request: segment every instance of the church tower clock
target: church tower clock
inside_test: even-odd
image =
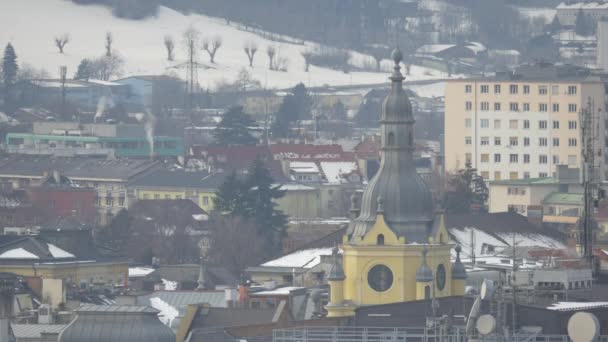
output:
[[[391,54],[395,64],[391,79],[391,90],[383,105],[380,117],[381,147],[381,162],[379,170],[367,186],[362,197],[361,206],[357,217],[353,218],[343,239],[342,250],[342,264],[336,259],[329,278],[330,288],[330,301],[327,307],[329,317],[352,316],[356,307],[426,299],[432,295],[439,297],[463,294],[465,273],[459,257],[456,264],[452,265],[450,259],[453,246],[449,241],[442,214],[435,211],[430,191],[417,173],[414,162],[414,118],[411,104],[402,86],[404,78],[400,71],[402,53],[397,49]],[[453,274],[453,268],[458,272]]]

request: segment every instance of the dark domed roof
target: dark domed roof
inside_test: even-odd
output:
[[[397,49],[393,54],[395,65],[395,71],[391,77],[392,85],[391,92],[385,100],[382,113],[380,117],[382,138],[381,159],[380,168],[366,188],[362,197],[360,215],[352,222],[348,232],[352,240],[357,237],[362,237],[370,230],[376,220],[377,209],[377,199],[382,196],[384,204],[384,218],[390,229],[400,236],[404,236],[407,242],[428,242],[428,237],[434,216],[434,207],[431,194],[426,185],[416,171],[413,154],[414,150],[413,133],[414,118],[410,101],[402,86],[403,77],[400,71],[401,54]]]
[[[118,342],[175,342],[175,335],[171,329],[160,321],[157,315],[159,311],[150,307],[143,306],[111,305],[107,306],[85,305],[73,311],[78,315],[61,333],[58,338],[59,342],[103,342],[107,341]]]

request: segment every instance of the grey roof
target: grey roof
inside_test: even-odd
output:
[[[200,308],[191,325],[191,329],[201,328],[242,326],[272,323],[278,308],[276,309],[267,308],[263,309],[239,308]]]
[[[85,304],[74,310],[76,312],[79,314],[112,314],[116,313],[135,314],[143,313],[152,314],[157,314],[160,312],[152,307],[146,306],[120,305],[101,305]]]
[[[17,175],[38,177],[42,177],[44,172],[56,170],[62,173],[75,167],[84,162],[85,159],[81,157],[72,158],[64,157],[38,156],[15,156],[11,156],[0,159],[0,175]]]
[[[50,172],[57,170],[63,175],[74,180],[89,178],[112,179],[127,180],[136,175],[153,167],[157,162],[145,159],[118,159],[110,160],[102,158],[37,156],[18,155],[0,159],[0,176],[18,175],[23,176],[38,177],[42,177],[45,172]]]
[[[592,74],[590,69],[573,65],[557,65],[545,62],[541,62],[535,64],[521,65],[513,71],[505,72],[498,72],[493,76],[478,78],[469,80],[484,81],[513,81],[517,82],[521,81],[562,82],[570,81],[579,82],[600,82],[600,78]]]
[[[225,295],[224,291],[157,291],[137,298],[137,305],[150,305],[150,300],[153,298],[157,298],[177,309],[184,307],[190,304],[201,304],[205,303],[210,305],[212,307],[226,307]]]
[[[388,227],[399,237],[404,236],[407,242],[427,242],[434,216],[434,208],[431,194],[424,182],[416,171],[413,153],[414,152],[413,131],[414,120],[412,112],[411,104],[402,86],[403,77],[399,70],[400,54],[395,52],[395,73],[391,76],[392,86],[391,91],[384,103],[380,121],[381,127],[381,162],[379,170],[369,183],[364,192],[361,203],[360,216],[353,221],[349,227],[348,232],[352,242],[363,236],[374,226],[378,212],[378,203],[381,197],[383,203],[383,214]]]
[[[16,339],[25,339],[27,338],[32,339],[40,338],[42,333],[60,333],[68,325],[52,324],[11,324],[11,328]]]
[[[85,178],[114,179],[126,181],[139,174],[151,168],[157,164],[157,162],[145,159],[120,159],[110,160],[98,158],[97,159],[89,158],[82,163],[71,169],[65,171],[65,175],[73,179]]]
[[[203,171],[194,171],[190,172],[182,169],[158,168],[135,177],[129,184],[131,187],[155,187],[178,188],[210,189],[214,190],[217,189],[222,183],[226,175],[223,173],[210,174]]]
[[[160,322],[157,316],[159,311],[149,307],[135,306],[109,306],[85,305],[75,310],[77,316],[59,335],[58,342],[105,342],[109,341],[116,342],[175,342],[175,335],[171,329]]]

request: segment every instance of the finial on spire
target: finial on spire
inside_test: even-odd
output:
[[[394,67],[394,71],[391,77],[389,78],[394,82],[399,82],[404,80],[404,78],[400,71],[400,63],[401,63],[403,59],[403,55],[398,46],[392,51],[391,56],[395,64]]]
[[[380,214],[384,212],[383,204],[383,200],[382,196],[378,196],[377,201],[377,213],[381,213]]]
[[[399,65],[401,62],[403,58],[402,52],[400,50],[398,46],[392,51],[392,52],[391,56],[396,65]]]

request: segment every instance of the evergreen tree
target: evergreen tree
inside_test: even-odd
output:
[[[222,213],[228,214],[232,216],[238,216],[247,217],[249,211],[246,208],[247,203],[246,199],[247,191],[243,182],[238,177],[234,170],[224,181],[217,190],[214,199],[214,209]]]
[[[284,196],[284,191],[280,190],[280,186],[276,186],[270,172],[265,166],[263,161],[258,158],[252,164],[248,172],[248,176],[242,182],[233,171],[220,186],[216,192],[214,203],[215,210],[232,217],[238,217],[255,225],[258,235],[264,239],[274,250],[278,250],[280,240],[284,235],[288,217],[280,210],[276,208],[275,200]]]
[[[287,222],[287,216],[280,210],[276,208],[277,204],[273,201],[284,196],[284,191],[280,190],[280,185],[273,185],[274,181],[269,171],[265,166],[263,161],[258,157],[252,164],[249,170],[247,178],[245,182],[246,188],[249,189],[247,197],[248,202],[247,207],[249,211],[249,215],[254,221],[260,235],[264,236],[267,241],[272,243],[275,247],[279,246],[280,239],[284,236],[285,229]]]
[[[274,137],[281,138],[290,137],[290,132],[289,128],[299,120],[308,120],[312,118],[311,111],[313,101],[309,94],[307,89],[304,84],[300,83],[294,87],[291,94],[284,97],[277,113],[271,129]]]
[[[446,194],[445,207],[448,213],[469,213],[475,207],[485,210],[485,203],[488,198],[488,190],[483,178],[477,174],[477,169],[473,168],[469,162],[464,169],[459,170],[448,182],[450,189]]]
[[[552,21],[549,25],[548,27],[548,31],[553,34],[557,33],[561,28],[561,24],[557,15],[555,15]]]
[[[236,106],[229,109],[223,116],[222,120],[213,132],[215,143],[219,145],[254,145],[257,143],[257,139],[252,136],[249,131],[249,127],[252,127],[256,125],[255,121],[244,112],[242,106]]]
[[[308,120],[312,118],[311,111],[312,106],[313,102],[311,96],[310,96],[306,87],[303,83],[299,83],[294,87],[292,91],[294,98],[297,111],[295,114],[295,120]]]
[[[290,136],[290,127],[294,119],[294,115],[293,114],[297,112],[296,105],[296,101],[294,95],[286,95],[283,99],[278,111],[275,116],[275,119],[272,125],[271,130],[274,138],[285,138]]]
[[[82,59],[78,66],[77,72],[76,73],[74,77],[75,80],[87,80],[91,78],[93,70],[93,66],[91,61],[90,60],[85,58],[86,59]]]
[[[4,86],[4,98],[6,106],[13,106],[13,96],[14,86],[16,82],[18,69],[17,58],[15,51],[11,43],[8,43],[5,49],[4,53],[2,69],[2,73]]]

